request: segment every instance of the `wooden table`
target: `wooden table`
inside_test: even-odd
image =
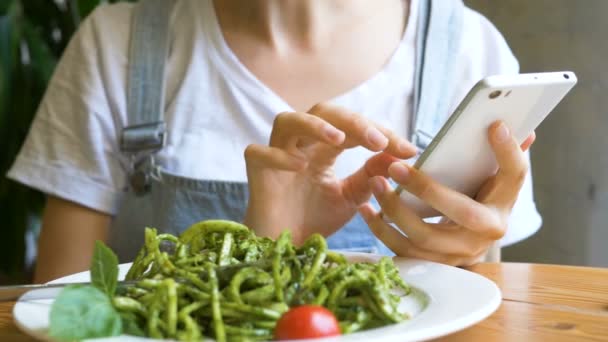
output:
[[[466,341],[546,341],[554,342],[563,341],[608,341],[608,269],[534,264],[504,263],[485,263],[468,268],[494,281],[502,289],[503,301],[499,309],[487,319],[474,326],[462,331],[437,340],[443,342]],[[0,341],[34,341],[33,339],[20,332],[13,322],[12,313],[13,302],[0,303]]]

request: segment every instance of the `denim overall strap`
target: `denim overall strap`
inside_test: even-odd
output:
[[[452,94],[454,69],[456,65],[454,61],[459,53],[464,7],[462,0],[420,0],[419,5],[418,31],[416,45],[416,64],[414,86],[414,102],[413,114],[410,126],[411,141],[421,150],[425,149],[436,134],[447,117]]]
[[[165,65],[168,53],[169,19],[173,1],[169,0],[140,0],[136,5],[133,13],[127,75],[127,125],[122,131],[120,144],[121,152],[127,154],[131,163],[129,173],[129,182],[132,189],[136,194],[141,195],[149,191],[150,179],[155,171],[154,162],[154,154],[163,148],[165,141],[164,105],[165,89]]]

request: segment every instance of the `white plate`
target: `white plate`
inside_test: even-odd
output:
[[[399,268],[400,276],[414,288],[413,294],[405,297],[400,304],[400,309],[411,314],[412,319],[402,323],[342,336],[337,338],[315,339],[314,342],[387,341],[396,341],[401,342],[426,340],[446,335],[466,328],[486,318],[497,309],[501,301],[501,293],[497,286],[491,281],[477,274],[458,268],[432,262],[396,257],[393,262]],[[17,326],[26,333],[42,340],[51,341],[46,333],[48,328],[50,307],[53,299],[27,299],[33,295],[31,292],[21,297],[14,307],[13,314]],[[380,256],[360,253],[344,253],[350,261],[377,261]],[[76,282],[89,281],[89,272],[83,272],[58,279],[52,282]],[[122,336],[113,338],[98,339],[94,341],[153,341],[150,339]],[[118,277],[123,278],[131,264],[121,264]]]

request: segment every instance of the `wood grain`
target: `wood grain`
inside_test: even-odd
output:
[[[553,342],[570,341],[608,341],[608,269],[551,265],[510,263],[484,263],[467,268],[492,280],[502,289],[503,300],[499,309],[487,319],[474,326],[454,334],[435,340],[435,342],[484,341],[549,341]],[[35,340],[20,332],[13,322],[12,314],[13,302],[0,303],[0,341],[11,341],[22,342]]]
[[[555,265],[510,263],[503,263],[499,268],[494,264],[479,264],[468,269],[472,271],[482,274],[495,282],[501,290],[505,300],[559,306],[566,306],[570,310],[586,311],[608,316],[608,269],[604,268],[579,267]]]
[[[511,301],[503,301],[501,307],[489,318],[470,328],[437,340],[437,342],[482,341],[549,341],[553,342],[562,341],[608,341],[608,316],[567,310],[563,310],[559,307],[555,307]]]
[[[24,334],[18,329],[13,320],[12,313],[14,302],[0,302],[0,341],[23,342],[32,342],[37,340]]]

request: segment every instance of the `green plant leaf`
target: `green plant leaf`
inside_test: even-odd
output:
[[[77,0],[79,13],[81,20],[87,17],[94,9],[96,7],[100,4],[101,0]]]
[[[118,259],[114,252],[101,241],[96,241],[94,252],[91,265],[91,281],[93,286],[102,291],[111,298],[115,293],[117,285],[118,271]]]
[[[56,59],[51,52],[47,43],[43,39],[32,23],[27,20],[25,20],[23,24],[23,37],[28,49],[30,56],[30,65],[38,81],[37,83],[46,85],[49,81],[52,75],[56,63]]]
[[[72,341],[93,338],[116,336],[122,334],[122,319],[120,315],[113,306],[108,296],[97,288],[91,286],[73,285],[65,288],[61,292],[52,305],[50,313],[50,325],[49,332],[50,336],[59,339]]]
[[[0,3],[0,16],[5,16],[8,11],[10,7],[14,4],[15,0],[5,0],[1,2]]]
[[[4,12],[4,15],[0,16],[0,129],[6,127],[7,115],[11,94],[11,88],[14,70],[18,64],[17,60],[19,56],[18,51],[21,38],[21,32],[19,22],[21,15],[21,8],[17,2],[13,1],[7,1],[6,6],[8,6]]]
[[[11,81],[12,62],[11,53],[11,30],[10,19],[7,15],[0,17],[0,127],[4,127],[5,115],[8,106],[9,92]]]

